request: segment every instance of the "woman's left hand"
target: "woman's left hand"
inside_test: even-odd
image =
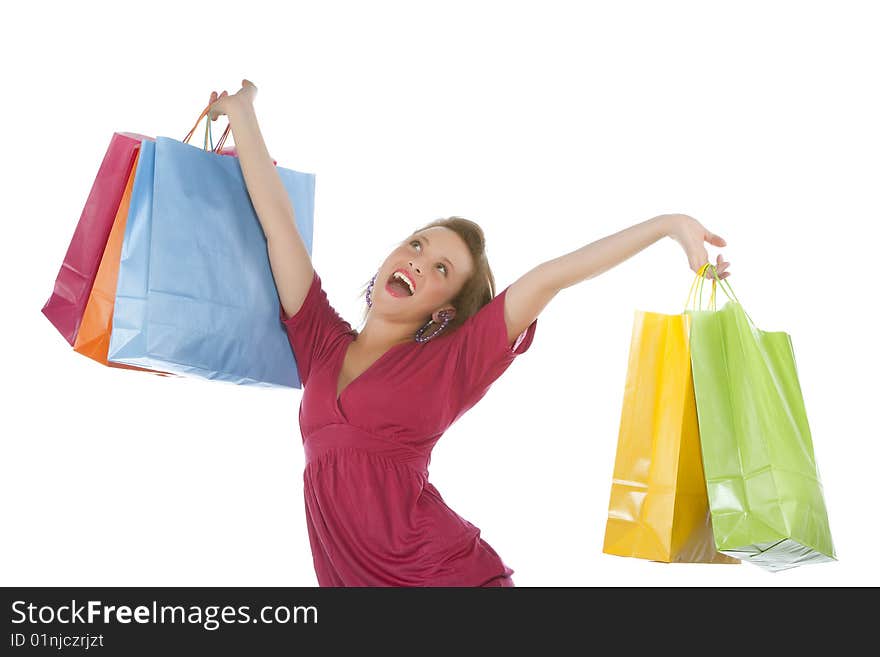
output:
[[[667,234],[681,245],[687,255],[690,267],[696,274],[708,261],[708,255],[704,242],[720,247],[726,246],[726,241],[721,237],[709,231],[698,221],[694,218],[683,214],[662,215],[667,221]],[[717,257],[716,274],[719,279],[723,279],[729,276],[730,272],[724,271],[731,263],[723,261],[721,253]],[[709,279],[714,279],[711,268],[707,268],[703,275]]]

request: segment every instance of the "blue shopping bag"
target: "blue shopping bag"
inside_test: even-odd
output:
[[[280,302],[269,262],[266,239],[250,199],[238,158],[205,150],[171,138],[157,137],[155,141],[143,140],[134,182],[120,261],[108,360],[167,372],[246,385],[302,388],[293,353],[283,326],[279,322]],[[295,209],[296,225],[310,255],[312,250],[315,174],[275,167]]]

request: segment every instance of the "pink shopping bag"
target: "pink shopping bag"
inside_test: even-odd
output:
[[[123,193],[142,140],[155,138],[129,132],[114,132],[84,207],[56,279],[53,291],[41,311],[73,347],[80,324]]]

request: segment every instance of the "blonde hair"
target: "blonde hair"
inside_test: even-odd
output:
[[[495,297],[495,282],[493,273],[487,259],[485,238],[483,230],[476,222],[457,216],[451,216],[434,220],[413,232],[413,234],[429,228],[440,226],[455,231],[462,239],[470,252],[474,266],[471,276],[466,280],[457,294],[449,301],[456,309],[455,316],[437,337],[439,339],[452,333],[483,306]],[[359,296],[363,296],[365,305],[361,325],[365,322],[369,309],[366,303],[366,292],[369,287],[369,279],[364,285]],[[436,329],[435,325],[425,332],[430,336]],[[427,322],[432,318],[428,315],[424,321]]]

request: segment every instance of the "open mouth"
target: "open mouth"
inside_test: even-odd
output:
[[[394,297],[407,297],[412,296],[414,292],[405,276],[399,272],[394,272],[389,278],[386,283],[386,288]]]

